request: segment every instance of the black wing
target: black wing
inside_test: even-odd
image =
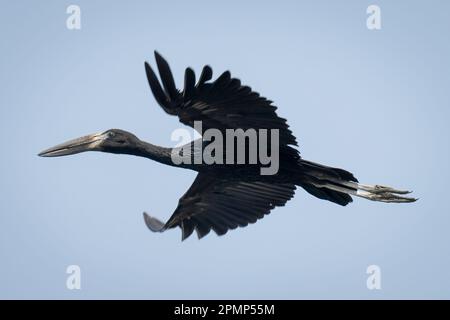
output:
[[[221,179],[211,174],[199,173],[188,191],[180,198],[179,203],[173,214],[165,224],[145,213],[144,218],[149,229],[156,232],[161,232],[179,226],[182,230],[182,240],[187,239],[196,229],[199,239],[213,230],[219,235],[225,234],[228,230],[246,226],[262,218],[277,206],[284,206],[287,201],[293,197],[296,185],[288,183],[272,183],[256,181],[230,181],[226,179]]]
[[[184,90],[180,92],[176,87],[168,62],[155,51],[155,56],[163,87],[160,84],[155,73],[147,62],[145,64],[146,72],[150,87],[158,103],[168,114],[177,115],[182,123],[193,127],[195,121],[202,121],[203,130],[211,128],[222,130],[240,128],[244,130],[251,128],[256,129],[279,129],[280,147],[297,144],[296,140],[284,119],[277,116],[275,107],[270,100],[260,96],[257,92],[252,91],[250,87],[241,85],[240,79],[232,78],[229,71],[225,72],[214,81],[208,82],[212,77],[212,69],[208,66],[204,67],[199,80],[196,85],[194,72],[190,67],[185,70]]]

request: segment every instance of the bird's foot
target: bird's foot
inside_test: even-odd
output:
[[[411,191],[401,190],[395,189],[391,187],[384,186],[378,185],[370,186],[372,185],[357,184],[357,190],[356,195],[360,197],[368,199],[373,201],[377,201],[393,203],[403,203],[414,202],[418,199],[404,196],[403,195],[411,193]]]

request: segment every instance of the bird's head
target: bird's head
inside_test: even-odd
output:
[[[104,132],[89,135],[74,139],[45,150],[39,153],[38,155],[44,157],[55,157],[75,154],[87,151],[101,151],[111,153],[127,153],[136,148],[140,140],[134,135],[126,131],[118,129],[110,129]]]

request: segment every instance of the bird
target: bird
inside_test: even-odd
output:
[[[192,151],[188,157],[194,157],[199,151],[198,146],[207,147],[212,141],[202,138],[191,141],[180,147],[161,147],[141,140],[133,134],[119,129],[112,129],[74,139],[45,150],[37,155],[44,157],[57,157],[92,151],[139,156],[167,165],[196,171],[197,175],[193,183],[180,199],[174,212],[165,223],[144,211],[143,215],[145,223],[152,232],[161,232],[180,227],[182,240],[187,239],[195,230],[200,240],[212,230],[220,236],[231,230],[254,223],[268,214],[276,207],[282,207],[293,197],[297,187],[301,187],[308,193],[320,199],[344,206],[353,201],[353,196],[381,202],[394,203],[410,203],[418,199],[404,196],[412,191],[400,190],[388,186],[361,184],[350,171],[305,160],[300,154],[297,141],[285,119],[277,115],[277,108],[272,101],[265,98],[248,86],[241,84],[240,80],[232,77],[229,71],[224,72],[214,80],[212,68],[208,65],[203,66],[198,82],[193,68],[186,68],[184,76],[184,90],[177,89],[169,64],[156,50],[154,53],[160,80],[148,62],[145,62],[145,71],[150,88],[157,103],[169,115],[177,116],[181,123],[194,128],[196,121],[201,122],[203,130],[213,129],[225,135],[227,130],[276,130],[278,134],[278,156],[279,168],[275,174],[267,175],[261,174],[262,163],[228,163],[217,161],[211,164],[173,161],[173,154],[181,155],[188,150]]]

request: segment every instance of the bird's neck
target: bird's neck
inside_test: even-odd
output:
[[[173,162],[171,156],[172,148],[168,148],[159,146],[143,141],[139,140],[137,143],[136,148],[133,148],[133,153],[134,155],[143,157],[162,163],[167,165],[176,166]]]

